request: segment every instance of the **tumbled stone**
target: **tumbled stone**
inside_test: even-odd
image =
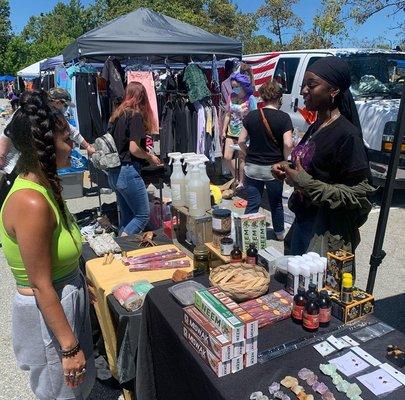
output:
[[[307,394],[305,398],[305,400],[314,400],[314,396],[311,394]]]
[[[313,390],[321,395],[325,393],[329,390],[327,386],[324,382],[316,382],[312,387]]]
[[[302,368],[298,373],[298,377],[301,379],[306,380],[313,372],[310,370],[306,368]]]
[[[348,397],[352,400],[357,396],[357,397],[361,395],[362,391],[360,387],[355,383],[351,383],[353,384],[349,384],[349,385],[346,392],[347,397]]]
[[[348,389],[350,384],[345,380],[342,379],[336,386],[336,388],[339,392],[346,393]]]
[[[322,400],[335,400],[335,398],[332,392],[328,391],[322,395]]]
[[[293,392],[294,393],[297,395],[301,392],[305,390],[304,389],[303,387],[299,385],[296,385],[291,388],[291,389]]]
[[[297,398],[299,400],[306,400],[306,396],[307,396],[305,392],[304,391],[300,391],[302,392],[298,393]]]
[[[330,376],[337,371],[337,367],[335,364],[331,363],[327,364],[320,364],[319,368],[325,375]]]
[[[264,395],[262,395],[258,397],[257,400],[269,400],[268,396]]]
[[[291,400],[290,396],[286,395],[288,394],[283,394],[283,396],[281,400]]]
[[[273,382],[269,387],[268,389],[270,394],[272,395],[276,392],[280,390],[280,383],[277,382]]]
[[[311,386],[316,382],[318,381],[318,376],[314,374],[312,376],[308,377],[307,381],[306,379],[307,384]]]
[[[283,392],[279,390],[280,391],[276,391],[273,395],[275,399],[283,400],[282,399],[284,394]]]
[[[339,384],[339,383],[343,381],[342,375],[341,377],[339,374],[335,373],[332,375],[332,381],[335,386]]]
[[[284,387],[289,388],[290,388],[294,386],[298,385],[298,381],[295,377],[289,376],[287,376],[280,382]]]
[[[260,391],[256,391],[258,392],[253,392],[250,396],[250,400],[258,400],[260,396],[263,396],[263,393]]]

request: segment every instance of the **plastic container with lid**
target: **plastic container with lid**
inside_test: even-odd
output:
[[[182,306],[188,306],[194,304],[194,295],[196,291],[207,289],[203,285],[199,283],[192,280],[188,280],[190,281],[182,282],[173,286],[168,289],[169,291]]]
[[[193,276],[196,276],[205,274],[209,274],[210,270],[209,269],[210,264],[209,261],[209,253],[208,249],[204,246],[198,246],[194,249],[193,256],[194,254],[193,266],[194,264],[193,272]]]
[[[232,227],[232,220],[231,211],[227,209],[215,209],[212,213],[212,228],[215,233],[224,234],[230,234]]]

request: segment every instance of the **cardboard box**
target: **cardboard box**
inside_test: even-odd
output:
[[[245,324],[245,333],[244,337],[247,339],[255,338],[258,334],[258,321],[251,315],[230,298],[218,288],[214,287],[207,290],[212,294],[223,304],[234,314]]]
[[[214,296],[207,290],[195,291],[195,307],[211,321],[233,344],[241,341],[244,339],[244,331],[245,327],[243,323],[225,306]]]
[[[239,357],[245,354],[245,340],[242,341],[237,343],[234,343],[233,346],[233,357]]]
[[[276,322],[290,317],[293,303],[293,296],[292,296],[284,290],[280,290],[260,297],[256,299],[240,303],[240,307],[247,311],[251,315],[258,320],[259,328],[273,324]]]
[[[329,289],[339,292],[341,291],[342,279],[342,274],[347,272],[353,274],[353,283],[355,278],[355,257],[353,254],[343,250],[339,250],[335,252],[327,252],[327,258],[326,285]]]
[[[193,331],[193,332],[206,347],[223,362],[231,360],[233,357],[233,347],[231,343],[210,321],[193,306],[184,307],[183,321],[186,326]]]
[[[254,337],[256,338],[246,339],[245,344],[245,352],[251,352],[257,350],[258,346],[258,337]]]
[[[212,369],[217,376],[220,377],[230,374],[232,369],[232,361],[222,362],[198,339],[188,327],[183,324],[183,334],[185,338],[208,366]]]
[[[256,350],[249,352],[245,353],[244,358],[244,367],[246,368],[251,366],[257,363],[258,359],[258,351],[256,348]]]
[[[232,359],[232,373],[235,373],[241,371],[244,367],[244,359],[243,354],[242,356]]]
[[[362,290],[354,287],[353,294],[353,302],[349,304],[345,304],[340,301],[340,293],[333,291],[331,295],[332,305],[332,315],[345,323],[349,322],[368,314],[372,313],[374,309],[374,297]]]

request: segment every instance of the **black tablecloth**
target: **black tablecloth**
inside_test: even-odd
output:
[[[345,395],[336,391],[331,380],[320,372],[318,364],[327,362],[311,345],[264,364],[257,364],[237,373],[218,378],[213,372],[201,359],[183,337],[181,328],[183,315],[182,308],[177,304],[168,291],[168,286],[161,286],[150,291],[144,303],[138,349],[136,387],[136,400],[189,400],[236,400],[249,399],[250,394],[255,391],[261,391],[268,396],[268,386],[274,381],[279,381],[287,375],[296,376],[301,368],[306,367],[314,371],[333,392],[337,400],[347,399]],[[259,330],[259,352],[297,338],[310,335],[289,319]],[[386,362],[385,351],[388,344],[395,344],[403,348],[405,344],[405,335],[396,330],[380,338],[365,343],[361,347],[383,362]],[[405,400],[405,386],[384,398],[388,400]],[[363,391],[362,398],[366,400],[377,399],[363,385],[359,384]],[[271,291],[280,289],[281,285],[273,280],[270,287]],[[302,384],[309,394],[313,392],[308,385]],[[335,318],[330,327],[341,324]],[[351,382],[359,382],[354,378],[347,378]],[[203,279],[196,279],[206,284]],[[293,398],[292,391],[289,396]]]
[[[132,390],[134,385],[133,381],[136,373],[136,357],[142,310],[133,313],[128,311],[120,305],[113,295],[108,295],[107,300],[111,312],[112,320],[117,332],[117,370],[118,374],[117,378],[122,387]],[[135,250],[140,248],[139,243],[135,241],[138,235],[132,235],[125,237],[114,238],[123,251],[128,251]],[[81,261],[81,266],[83,270],[87,261],[98,257],[86,242],[83,246]],[[153,240],[159,245],[171,243],[171,240],[163,233],[163,229],[160,229],[155,232],[157,237]],[[161,283],[153,283],[154,287],[163,283],[168,283],[168,280]]]

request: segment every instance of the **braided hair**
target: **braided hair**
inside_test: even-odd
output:
[[[56,155],[54,140],[54,133],[63,131],[68,129],[68,125],[63,115],[58,111],[50,107],[47,93],[43,91],[35,92],[31,92],[25,91],[20,98],[20,107],[15,113],[10,123],[6,129],[6,133],[10,138],[16,148],[21,154],[18,161],[17,167],[17,171],[23,174],[34,173],[39,177],[41,184],[51,189],[62,216],[65,223],[67,223],[65,204],[62,198],[62,188],[60,180],[57,174]]]

